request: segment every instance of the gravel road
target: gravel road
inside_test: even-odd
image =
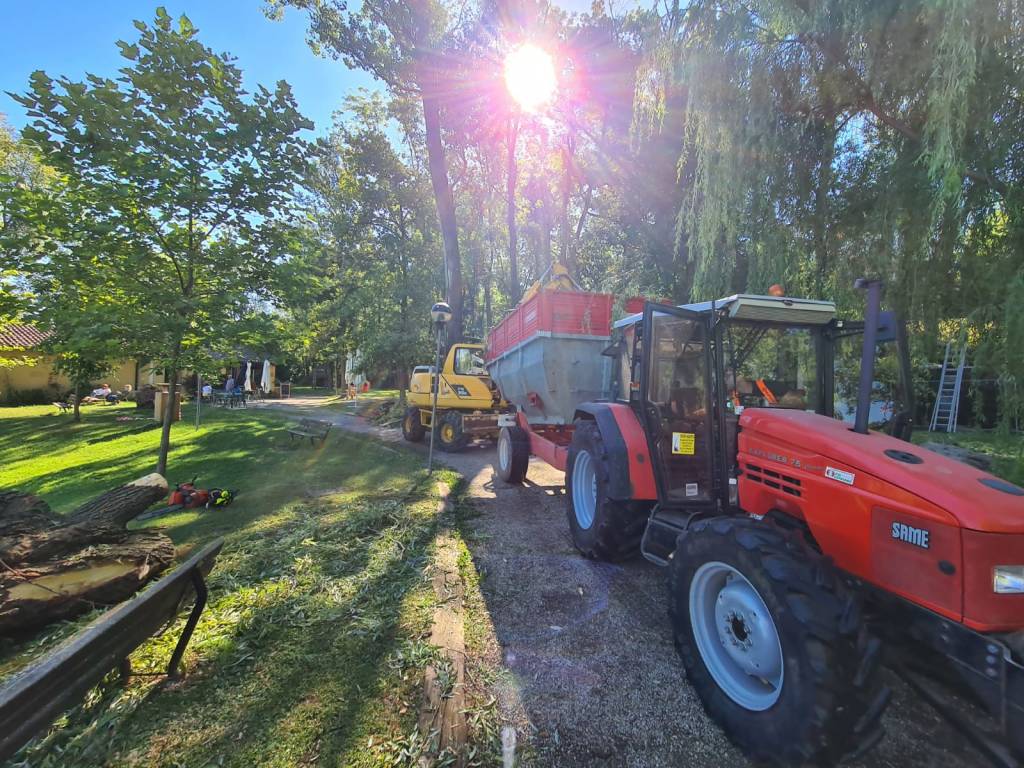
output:
[[[496,692],[504,712],[530,743],[531,764],[539,766],[744,766],[749,764],[710,721],[686,679],[675,652],[667,618],[664,570],[641,559],[618,565],[589,561],[578,555],[570,539],[562,492],[563,474],[534,458],[525,485],[508,488],[491,471],[495,451],[490,443],[477,443],[461,454],[441,454],[441,460],[467,477],[470,493],[481,514],[471,522],[476,536],[468,543],[478,569],[501,660],[510,674]],[[983,757],[892,674],[894,698],[885,718],[887,734],[879,746],[854,766],[957,768],[984,765]],[[342,429],[374,435],[387,441],[402,441],[399,431],[377,428],[354,416],[331,414],[332,420]]]

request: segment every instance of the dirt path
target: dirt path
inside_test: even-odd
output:
[[[524,486],[506,486],[492,474],[493,445],[479,442],[461,454],[439,454],[442,461],[463,474],[481,515],[472,521],[472,538],[467,542],[482,580],[481,584],[508,682],[495,685],[503,711],[529,744],[527,764],[542,766],[744,766],[748,764],[705,714],[699,700],[686,681],[675,652],[666,613],[665,576],[663,570],[640,559],[616,566],[580,558],[570,539],[562,492],[563,474],[533,459]],[[949,768],[982,765],[982,756],[968,749],[962,738],[894,678],[895,697],[886,717],[887,738],[858,766],[939,766]],[[340,428],[400,443],[400,430],[378,428],[357,417],[331,412],[329,418]],[[303,410],[316,409],[315,402],[304,405]]]

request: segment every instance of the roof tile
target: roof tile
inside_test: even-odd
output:
[[[34,326],[19,324],[11,324],[0,328],[0,348],[11,348],[30,349],[36,347],[48,338],[51,334],[40,330]]]

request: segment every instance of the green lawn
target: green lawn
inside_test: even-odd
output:
[[[1024,486],[1024,436],[1017,434],[1002,434],[993,430],[962,429],[956,433],[951,434],[921,431],[914,434],[914,443],[933,442],[947,443],[988,455],[992,460],[992,473],[1019,486]]]
[[[425,571],[437,531],[456,522],[460,513],[439,514],[435,480],[424,475],[420,456],[334,430],[323,448],[290,447],[283,427],[288,419],[271,410],[209,410],[202,429],[194,431],[188,407],[184,422],[174,427],[170,475],[176,481],[198,474],[202,482],[239,488],[237,503],[226,510],[185,512],[155,521],[179,543],[200,543],[222,534],[227,542],[210,580],[211,600],[187,653],[185,682],[161,687],[153,677],[138,676],[125,687],[112,677],[11,765],[52,766],[288,766],[303,765],[384,766],[413,762],[422,745],[414,733],[424,667],[434,658],[427,640],[435,598]],[[39,407],[0,409],[0,485],[38,492],[62,513],[100,491],[152,470],[159,432],[144,422],[118,422],[135,408],[99,406],[86,410],[80,426]],[[27,642],[0,641],[0,676],[89,621],[85,616]],[[131,658],[136,671],[149,674],[164,669],[184,619],[174,629],[142,646]],[[492,764],[500,751],[491,709],[481,700],[474,727],[477,755],[472,764]],[[454,485],[459,478],[448,472],[439,477]]]

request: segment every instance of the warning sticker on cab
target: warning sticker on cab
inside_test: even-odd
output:
[[[694,455],[695,451],[695,433],[672,432],[672,453],[683,455]]]
[[[855,475],[853,473],[827,466],[825,472],[826,477],[848,485],[853,485],[855,480]]]

